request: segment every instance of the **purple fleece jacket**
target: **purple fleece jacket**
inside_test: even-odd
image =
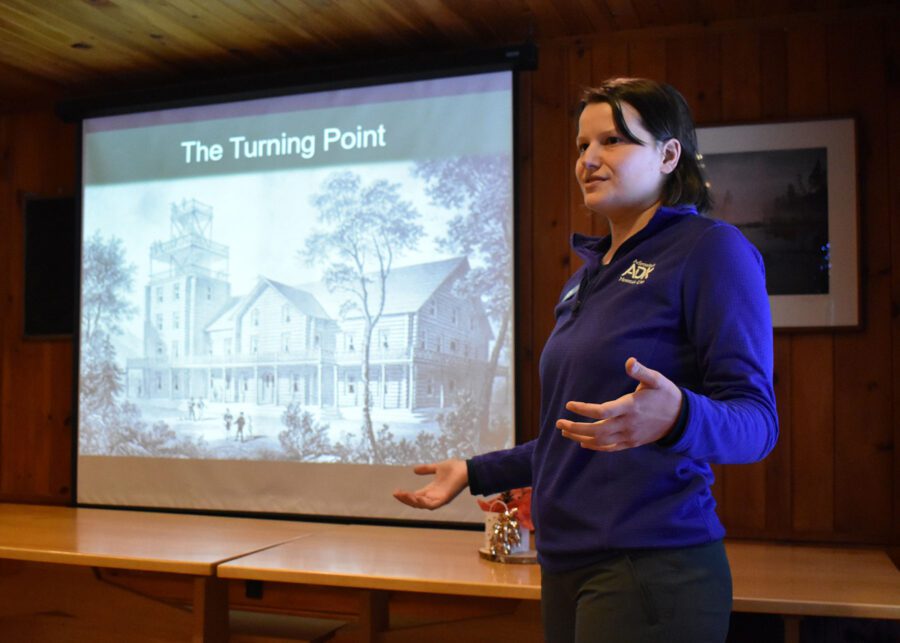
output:
[[[548,571],[563,571],[591,564],[616,549],[690,546],[720,539],[724,534],[710,489],[713,479],[709,463],[747,463],[763,459],[775,445],[778,429],[773,385],[772,329],[762,261],[756,249],[732,225],[699,216],[693,208],[662,207],[645,228],[624,243],[606,267],[600,261],[610,246],[610,237],[573,236],[573,247],[586,263],[566,282],[555,310],[556,324],[539,360],[542,396],[539,438],[513,448],[477,456],[468,461],[472,494],[486,494],[533,485],[532,508],[540,563]],[[563,437],[555,427],[557,418],[577,419],[564,405],[571,400],[600,403],[633,392],[638,383],[625,374],[624,363],[631,356],[670,379],[683,391],[684,406],[676,434],[660,442],[614,453],[590,451]]]

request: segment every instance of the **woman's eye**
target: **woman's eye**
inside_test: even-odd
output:
[[[580,155],[581,154],[588,149],[588,144],[586,143],[580,143],[577,145],[577,149]]]
[[[618,136],[610,136],[605,139],[605,144],[610,145],[614,145],[619,143],[622,142],[622,138]]]

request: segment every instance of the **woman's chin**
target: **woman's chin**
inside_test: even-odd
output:
[[[598,215],[605,216],[610,213],[614,213],[617,209],[615,202],[607,198],[589,194],[585,196],[584,203],[585,207],[593,213]]]

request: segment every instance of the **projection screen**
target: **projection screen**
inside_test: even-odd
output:
[[[82,255],[78,375],[77,501],[83,504],[212,511],[460,522],[481,521],[475,499],[465,495],[437,514],[407,509],[390,496],[394,488],[420,486],[411,465],[512,446],[514,439],[512,73],[504,71],[85,119],[83,123]]]

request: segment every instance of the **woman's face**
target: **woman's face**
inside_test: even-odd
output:
[[[576,177],[581,188],[586,206],[595,213],[613,217],[643,212],[659,202],[666,175],[674,169],[666,152],[667,147],[656,141],[644,127],[637,111],[628,103],[621,103],[624,120],[630,130],[644,145],[633,143],[617,130],[611,106],[604,102],[587,104],[580,116],[576,143],[579,154],[575,167]]]

